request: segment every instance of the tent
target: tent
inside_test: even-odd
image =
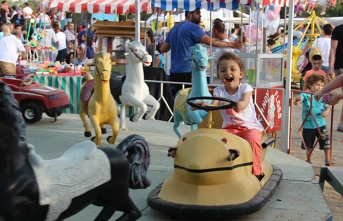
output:
[[[90,14],[96,13],[115,14],[113,13],[122,14],[127,14],[130,12],[135,14],[136,10],[136,0],[42,0],[42,4],[43,8],[53,8],[57,7],[59,11],[66,11],[70,10],[77,13],[80,13],[87,10]],[[139,0],[139,9],[148,13],[151,11],[150,4],[151,0]]]

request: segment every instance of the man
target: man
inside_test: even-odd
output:
[[[23,16],[25,20],[25,27],[28,28],[30,23],[30,19],[32,18],[33,11],[27,2],[24,3],[24,8],[22,10]]]
[[[11,34],[10,30],[7,28],[4,32],[4,36],[0,41],[0,74],[13,75],[17,74],[16,73],[16,66],[15,66],[18,59],[19,53],[17,52],[21,52],[21,56],[22,58],[26,58],[26,50],[24,46],[20,40],[15,36]]]
[[[79,45],[81,45],[81,40],[82,34],[83,36],[86,32],[87,34],[85,35],[87,35],[92,39],[94,40],[94,34],[90,31],[88,31],[89,25],[90,24],[86,21],[83,21],[81,25],[82,27],[82,31],[79,32],[77,36],[78,44]]]
[[[22,30],[22,26],[20,24],[16,24],[14,27],[13,33],[15,30],[20,36],[21,43],[22,42],[26,41],[25,40],[23,36],[23,34],[26,34],[26,31],[23,32]]]
[[[66,39],[66,35],[62,32],[60,30],[60,26],[59,22],[54,22],[52,27],[56,34],[57,43],[58,47],[58,54],[56,60],[57,61],[61,62],[59,63],[65,62],[65,61],[67,54]]]
[[[332,26],[329,24],[325,24],[323,27],[322,31],[321,36],[320,38],[316,38],[313,44],[312,43],[312,47],[317,47],[319,50],[321,54],[323,63],[321,69],[325,72],[327,73],[329,68],[329,57],[331,46],[331,39],[330,39],[332,32]]]
[[[65,31],[64,32],[65,36],[66,34],[66,43],[67,43],[72,40],[75,40],[76,39],[74,31],[74,23],[70,22],[69,22]],[[69,49],[67,49],[68,54],[69,53]]]
[[[333,68],[334,70],[335,76],[337,77],[343,73],[343,52],[342,54],[343,48],[343,24],[338,26],[332,31],[331,42],[331,46],[329,58],[329,66],[327,74],[327,76],[330,80],[332,77]],[[338,123],[337,131],[342,132],[343,132],[343,105],[342,107],[342,111],[339,124]],[[343,85],[341,89],[343,93]]]
[[[162,43],[161,50],[162,53],[167,53],[171,48],[171,57],[170,80],[178,82],[191,82],[191,62],[185,62],[184,59],[190,57],[190,47],[198,43],[202,43],[208,45],[210,44],[211,39],[199,26],[201,19],[201,13],[199,8],[191,12],[187,11],[185,13],[185,21],[173,27],[169,33],[164,43]],[[239,48],[243,46],[243,44],[239,42],[223,42],[212,38],[212,45],[218,47],[226,47]],[[174,85],[174,92],[176,92],[183,87],[180,85]]]
[[[68,23],[68,24],[72,22],[72,12],[70,11],[66,11],[65,14],[65,19]]]
[[[8,6],[6,1],[2,1],[2,3],[0,11],[0,17],[1,15],[0,21],[5,24],[7,23],[8,11]]]

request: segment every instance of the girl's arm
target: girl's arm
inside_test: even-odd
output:
[[[323,116],[324,118],[328,116],[330,112],[330,108],[331,110],[330,106],[325,106],[325,110],[322,114],[322,118]]]
[[[78,58],[79,62],[80,60],[81,62],[84,56],[85,50],[85,48],[81,47],[81,51],[79,56]]]
[[[160,62],[160,56],[158,56],[155,61],[154,66],[154,67],[158,67]]]
[[[238,101],[236,106],[232,108],[237,112],[239,112],[246,109],[250,102],[251,96],[252,96],[252,92],[246,92],[245,94],[244,92],[242,99]]]
[[[203,107],[208,106],[220,106],[220,101],[216,100],[212,100],[211,104],[209,104],[203,101],[199,102],[193,102],[196,104],[203,106]],[[191,107],[193,111],[194,110],[199,110],[199,108],[193,107]],[[213,97],[215,97],[214,95]]]

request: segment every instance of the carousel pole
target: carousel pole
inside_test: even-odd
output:
[[[140,2],[139,0],[135,0],[136,10],[136,15],[135,30],[135,35],[136,41],[140,41],[140,6],[139,2]]]
[[[283,109],[282,113],[285,114],[283,125],[284,125],[283,130],[284,137],[285,137],[282,149],[283,152],[288,152],[289,154],[290,146],[291,142],[290,141],[290,109],[291,103],[290,105],[291,99],[291,87],[292,65],[292,50],[293,32],[293,28],[294,20],[293,22],[294,8],[294,3],[293,1],[289,1],[289,11],[288,34],[288,40],[287,59],[286,80],[285,95],[283,101]]]
[[[210,55],[213,56],[214,56],[213,53],[212,42],[212,38],[213,38],[211,30],[212,30],[212,2],[210,2],[210,34],[211,32],[210,36],[211,40],[210,41]],[[213,83],[214,79],[213,67],[214,63],[213,60],[214,59],[210,60],[210,83]]]

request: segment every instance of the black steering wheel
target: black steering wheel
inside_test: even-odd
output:
[[[211,111],[223,109],[230,109],[237,105],[237,102],[234,101],[226,98],[216,97],[212,97],[204,96],[202,97],[195,97],[189,98],[187,99],[187,103],[191,106],[199,109],[207,111]],[[229,102],[230,103],[222,106],[203,106],[196,104],[190,101],[194,101],[195,100],[216,100]]]

